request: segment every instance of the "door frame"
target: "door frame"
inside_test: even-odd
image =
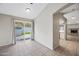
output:
[[[70,3],[72,4],[68,4],[64,6],[58,10],[53,14],[53,49],[56,49],[59,45],[59,32],[58,28],[59,26],[58,22],[60,17],[62,17],[61,13],[60,12],[65,9],[68,8],[68,7],[73,5],[75,3]],[[65,27],[66,32],[65,34],[65,38],[67,41],[67,23]],[[68,20],[64,18],[66,22]],[[58,19],[57,20],[57,18],[58,18]]]
[[[15,27],[15,21],[14,23],[15,20],[28,21],[32,22],[32,39],[30,40],[34,40],[34,20],[30,20],[20,19],[13,18],[12,21],[13,30],[12,35],[12,43],[15,44],[16,44],[16,40]]]

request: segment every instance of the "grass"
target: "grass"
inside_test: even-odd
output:
[[[31,35],[33,33],[31,32],[22,32],[21,35]]]

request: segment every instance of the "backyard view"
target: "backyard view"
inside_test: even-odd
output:
[[[32,22],[24,21],[15,21],[15,28],[16,36],[16,40],[22,40],[31,39],[32,33]]]

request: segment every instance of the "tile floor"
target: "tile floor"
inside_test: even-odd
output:
[[[24,41],[18,41],[17,40],[16,45],[10,46],[6,48],[0,50],[0,55],[3,56],[47,56],[50,55],[48,56],[54,55],[56,54],[53,54],[51,50],[46,47],[44,47],[44,46],[40,44],[35,41],[30,40],[26,40]]]
[[[18,41],[15,45],[7,47],[3,49],[0,49],[0,56],[64,56],[68,55],[69,56],[74,56],[72,55],[76,56],[74,55],[79,55],[79,53],[75,53],[78,52],[79,52],[79,48],[77,50],[78,45],[79,46],[79,42],[77,41],[70,41],[60,40],[60,45],[57,49],[53,50],[51,50],[46,47],[35,41],[30,40],[27,40],[23,41]]]
[[[60,42],[60,46],[55,50],[61,53],[62,55],[73,56],[78,56],[79,54],[79,41],[71,40],[62,40],[61,38]]]

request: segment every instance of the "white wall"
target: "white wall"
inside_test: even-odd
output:
[[[51,49],[53,49],[53,14],[59,9],[66,4],[58,4],[52,3],[54,4],[48,4],[46,7],[39,15],[35,20],[35,40],[47,47]]]
[[[12,31],[13,33],[12,28],[12,24],[11,17],[6,16],[4,15],[0,15],[0,46],[9,45],[7,44],[12,44]]]
[[[67,26],[68,30],[70,28],[79,28],[79,24],[75,23],[77,24],[68,24]]]

